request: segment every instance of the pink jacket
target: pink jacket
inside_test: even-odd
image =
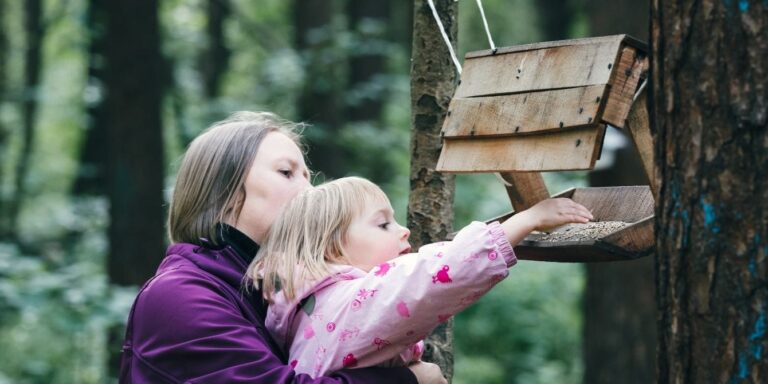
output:
[[[438,325],[476,301],[509,274],[507,269],[518,261],[500,225],[474,222],[457,233],[453,241],[424,245],[418,252],[401,256],[382,264],[368,272],[346,265],[333,265],[331,276],[300,288],[295,300],[287,302],[281,292],[276,293],[267,313],[266,326],[284,350],[289,353],[289,361],[298,373],[307,373],[315,377],[343,368],[362,367],[378,365],[402,365],[419,359],[423,348],[421,341]]]

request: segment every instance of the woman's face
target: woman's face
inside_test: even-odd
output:
[[[279,132],[270,132],[263,140],[248,172],[244,183],[245,195],[243,205],[238,219],[234,226],[256,242],[261,243],[273,222],[284,206],[288,202],[300,191],[310,186],[308,170],[302,153],[294,141],[284,134]]]

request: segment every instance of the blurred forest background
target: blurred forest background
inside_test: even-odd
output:
[[[405,223],[408,183],[410,116],[409,77],[413,3],[408,1],[352,0],[172,0],[139,2],[100,0],[0,0],[0,383],[97,383],[113,381],[124,324],[138,286],[151,275],[164,253],[164,218],[178,160],[188,142],[209,124],[239,110],[269,110],[291,120],[307,122],[310,167],[322,173],[317,179],[355,174],[380,182],[391,197],[400,222]],[[498,288],[455,319],[455,383],[586,383],[583,340],[587,275],[582,265],[521,262]],[[565,38],[627,33],[647,41],[647,2],[591,0],[485,0],[485,10],[496,45],[505,46]],[[454,228],[509,211],[510,204],[502,185],[493,175],[459,175],[456,184]],[[487,48],[482,22],[474,0],[459,1],[459,54]],[[587,184],[593,175],[575,172],[545,175],[551,193]],[[627,141],[612,133],[598,167],[603,172],[615,166]],[[653,345],[642,351],[640,359],[652,360]],[[611,290],[607,281],[598,290]],[[652,297],[645,305],[653,312]]]

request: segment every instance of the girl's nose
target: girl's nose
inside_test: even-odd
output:
[[[408,239],[410,235],[410,231],[408,228],[401,226],[402,233],[401,237],[403,240],[407,240]]]

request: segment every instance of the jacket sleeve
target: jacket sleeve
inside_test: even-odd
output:
[[[435,327],[474,302],[509,274],[507,268],[516,263],[516,257],[500,225],[475,222],[460,231],[453,241],[427,245],[421,248],[418,253],[402,256],[380,265],[367,273],[355,269],[358,275],[350,276],[338,275],[338,281],[316,292],[316,303],[311,314],[305,314],[303,310],[297,312],[298,320],[292,328],[295,335],[290,348],[291,359],[317,373],[330,372],[343,367],[364,367],[387,363],[425,337]],[[322,360],[316,357],[317,351],[322,351]]]
[[[416,383],[415,375],[406,368],[375,368],[356,370],[344,370],[328,376],[314,379],[307,375],[298,375],[272,349],[268,334],[262,324],[256,326],[245,318],[230,293],[213,281],[198,273],[181,268],[156,279],[145,286],[136,301],[129,320],[128,338],[124,349],[124,363],[121,374],[121,383],[167,382],[172,383],[204,382],[249,383],[387,383],[395,382]]]

